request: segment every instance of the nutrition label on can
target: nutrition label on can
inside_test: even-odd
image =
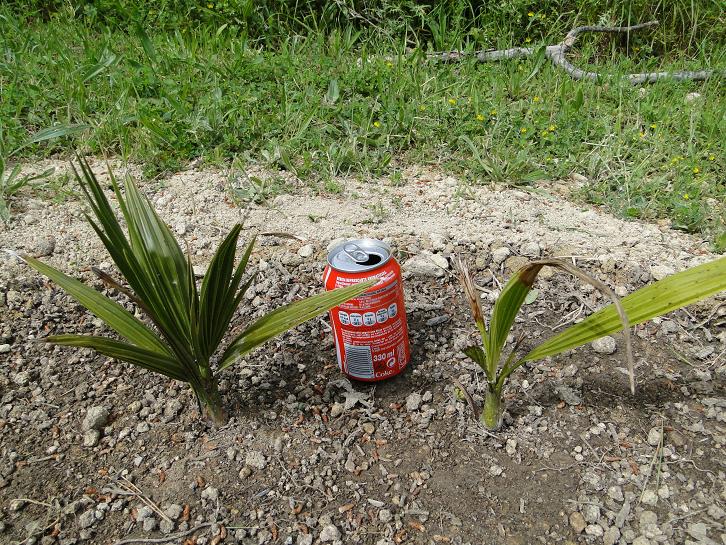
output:
[[[405,316],[398,310],[403,308],[403,292],[400,279],[393,275],[370,275],[381,278],[382,282],[371,291],[338,307],[331,312],[336,338],[337,354],[341,370],[353,377],[365,380],[376,380],[397,374],[408,364],[408,337]]]

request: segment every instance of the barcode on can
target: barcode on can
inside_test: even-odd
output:
[[[374,378],[373,360],[370,346],[364,346],[344,344],[346,368],[346,372],[350,375],[357,378],[368,379]]]

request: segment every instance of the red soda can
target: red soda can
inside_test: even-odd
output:
[[[327,291],[376,278],[380,280],[362,295],[332,309],[330,315],[339,367],[344,374],[361,381],[377,381],[397,375],[405,368],[410,359],[410,351],[400,266],[392,255],[389,245],[374,239],[360,239],[347,242],[336,247],[329,253],[323,279]]]

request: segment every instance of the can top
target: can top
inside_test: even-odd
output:
[[[370,271],[378,268],[388,262],[391,257],[391,249],[386,243],[375,239],[367,238],[352,240],[339,245],[332,249],[328,256],[328,263],[334,269],[343,272],[357,273]]]

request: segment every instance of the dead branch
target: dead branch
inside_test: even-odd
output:
[[[645,28],[656,26],[658,21],[655,20],[635,25],[622,27],[582,26],[572,29],[561,42],[555,45],[546,46],[545,55],[555,66],[561,68],[576,80],[588,79],[597,80],[612,77],[612,75],[604,75],[598,72],[585,71],[573,65],[566,57],[567,53],[571,50],[580,34],[588,32],[605,33],[628,33]],[[441,62],[457,62],[469,57],[475,57],[478,62],[486,62],[534,56],[538,48],[516,47],[502,50],[488,50],[473,52],[454,51],[433,53],[428,56]],[[678,81],[693,80],[699,81],[714,77],[721,77],[726,76],[726,71],[707,70],[698,71],[652,72],[630,74],[624,77],[633,85],[651,83],[664,79],[673,79]]]

